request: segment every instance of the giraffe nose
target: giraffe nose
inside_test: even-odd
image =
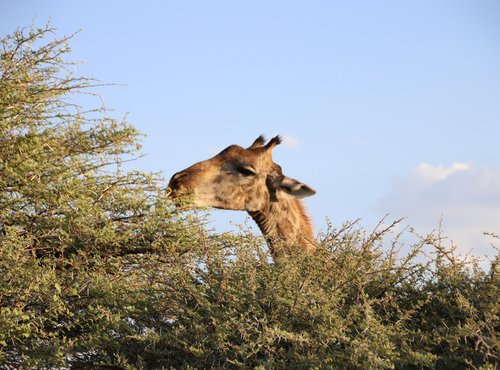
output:
[[[187,173],[181,171],[173,175],[170,181],[168,186],[171,190],[172,191],[171,196],[174,197],[178,194],[183,187],[184,187],[183,184],[187,178]]]

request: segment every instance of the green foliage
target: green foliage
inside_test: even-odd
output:
[[[295,256],[272,262],[262,240],[244,228],[240,234],[211,235],[196,215],[177,212],[166,197],[164,184],[158,175],[123,171],[122,163],[137,154],[139,134],[126,120],[115,121],[102,109],[84,113],[68,99],[71,94],[92,88],[97,82],[74,76],[72,64],[65,61],[68,38],[45,42],[52,29],[18,31],[2,40],[0,64],[0,368],[268,368],[390,368],[411,369],[434,368],[471,368],[494,369],[499,364],[499,297],[498,256],[488,272],[459,260],[432,235],[415,244],[407,256],[399,257],[397,236],[390,250],[382,246],[395,225],[369,233],[351,222],[339,230],[331,228],[322,236],[317,253],[312,256]],[[421,259],[421,253],[433,251],[432,259]]]

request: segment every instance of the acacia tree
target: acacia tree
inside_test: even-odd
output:
[[[123,162],[138,155],[140,134],[127,121],[110,118],[106,109],[84,110],[73,103],[74,94],[91,92],[97,81],[77,76],[72,63],[67,61],[69,38],[47,40],[54,30],[47,26],[41,29],[19,30],[3,39],[0,54],[0,368],[239,368],[324,368],[377,369],[468,368],[495,369],[500,363],[500,284],[497,255],[489,272],[454,258],[453,252],[432,234],[421,239],[407,256],[398,257],[396,239],[391,250],[384,249],[381,240],[391,232],[391,227],[368,232],[349,222],[340,229],[329,228],[318,243],[317,252],[311,256],[293,256],[273,264],[261,238],[242,228],[242,234],[213,235],[207,232],[201,219],[177,211],[167,199],[163,183],[159,175],[123,170]],[[415,258],[428,247],[436,258],[423,262]]]
[[[191,230],[195,224],[180,217],[165,199],[165,189],[159,175],[122,170],[123,162],[138,155],[140,133],[124,119],[111,118],[104,108],[85,110],[71,101],[75,94],[87,93],[99,82],[75,75],[74,63],[67,61],[69,37],[47,40],[55,31],[48,27],[17,31],[3,39],[0,57],[0,360],[24,366],[59,364],[68,361],[67,353],[78,353],[72,359],[96,356],[98,351],[93,350],[114,327],[127,324],[127,302],[134,299],[130,293],[147,290],[147,280],[141,278],[141,271],[156,264],[160,272],[173,256],[183,253],[175,245],[178,239],[191,240],[198,235]],[[155,300],[154,293],[140,299]],[[85,353],[92,349],[92,356]]]

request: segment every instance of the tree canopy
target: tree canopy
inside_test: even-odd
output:
[[[104,107],[88,110],[75,103],[75,95],[90,94],[99,82],[76,74],[68,43],[72,36],[57,39],[54,28],[19,29],[1,40],[0,61],[0,368],[288,368],[457,368],[494,369],[500,362],[499,335],[500,289],[497,256],[488,272],[458,259],[435,234],[421,238],[406,256],[399,256],[400,243],[392,225],[369,232],[354,223],[329,229],[320,237],[318,252],[311,256],[295,256],[272,262],[262,238],[243,227],[240,233],[215,234],[206,228],[203,219],[192,213],[178,211],[168,199],[164,180],[157,174],[126,170],[123,164],[139,155],[140,133],[125,119],[115,119]],[[393,237],[392,249],[384,247],[382,240]],[[419,258],[425,250],[432,258]]]

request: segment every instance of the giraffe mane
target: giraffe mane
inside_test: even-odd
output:
[[[298,199],[294,199],[294,202],[304,223],[304,226],[308,229],[306,230],[308,234],[312,234],[312,230],[313,226],[312,221],[306,209],[306,207],[302,201]]]

